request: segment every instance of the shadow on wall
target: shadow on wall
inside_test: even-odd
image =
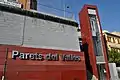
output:
[[[84,51],[85,55],[85,60],[87,71],[87,80],[92,80],[93,76],[93,70],[91,65],[90,62],[88,50],[88,45],[89,47],[88,43],[87,43],[83,44],[83,45],[81,50]]]

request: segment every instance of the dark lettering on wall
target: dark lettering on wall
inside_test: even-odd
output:
[[[46,60],[51,61],[58,61],[59,59],[59,55],[57,54],[47,54],[46,56]]]
[[[61,56],[63,61],[80,61],[80,56],[78,56],[71,54],[64,54],[62,55]]]

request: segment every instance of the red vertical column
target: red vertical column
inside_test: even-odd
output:
[[[100,37],[102,41],[101,40],[102,44],[103,52],[105,63],[105,67],[107,74],[106,72],[106,76],[107,80],[111,79],[110,78],[108,63],[107,57],[106,54],[104,42],[102,34],[102,31],[100,23],[100,19],[98,13],[97,7],[93,5],[84,5],[84,6],[80,12],[79,14],[80,24],[81,29],[81,33],[83,48],[85,53],[85,57],[87,70],[89,70],[90,73],[94,75],[98,78],[99,77],[98,74],[97,66],[96,57],[94,49],[94,47],[93,43],[94,45],[93,41],[92,34],[93,36],[91,28],[90,20],[88,12],[88,9],[94,9],[96,13],[97,19],[98,17],[99,26],[98,26],[100,30],[100,33],[101,37]]]
[[[109,80],[110,80],[110,73],[109,69],[107,56],[105,44],[103,35],[101,32],[101,37],[102,41],[103,50],[104,58],[106,63],[105,64],[106,71],[107,75],[106,73],[106,79]],[[99,23],[100,23],[100,16],[99,18],[99,16],[97,7],[96,6],[96,11]],[[102,33],[102,29],[101,24],[100,25],[100,30],[101,30]]]
[[[81,33],[82,39],[82,43],[84,48],[85,54],[86,64],[87,70],[89,70],[91,74],[95,75],[97,78],[98,76],[97,72],[98,74],[97,70],[96,61],[96,57],[94,55],[93,44],[92,39],[92,35],[90,27],[89,16],[88,17],[87,5],[85,5],[82,9],[79,15],[80,21]]]

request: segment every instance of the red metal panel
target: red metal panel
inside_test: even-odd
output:
[[[92,39],[92,35],[91,31],[89,18],[87,8],[88,10],[88,6],[86,5],[85,4],[79,15],[80,21],[80,23],[81,27],[80,25],[81,29],[82,42],[85,46],[84,47],[88,46],[88,50],[86,50],[86,55],[85,53],[86,60],[86,64],[89,64],[90,62],[90,66],[88,68],[92,70],[94,75],[97,77],[98,77],[98,76],[97,72],[98,74],[97,69],[96,62],[96,58],[94,54],[93,43]],[[94,6],[91,7],[96,8]],[[88,60],[86,59],[91,58]]]
[[[92,69],[94,76],[95,74],[97,78],[98,76],[96,62],[96,58],[94,54],[93,44],[92,37],[92,32],[91,31],[89,17],[87,8],[88,10],[88,8],[95,9],[97,14],[97,15],[99,23],[100,23],[100,19],[98,13],[97,7],[93,5],[84,5],[84,6],[80,13],[79,14],[80,23],[81,27],[80,25],[81,29],[82,39],[83,44],[86,44],[88,47],[88,52],[87,50],[85,54],[86,60],[86,64],[87,63],[89,63],[89,62],[87,62],[88,61],[90,60],[90,66],[89,69],[90,69],[91,66],[91,68]],[[110,78],[110,74],[109,71],[108,62],[106,54],[104,42],[103,38],[101,24],[100,25],[101,34],[102,36],[101,36],[103,47],[104,54],[106,65],[105,63],[107,74],[107,80],[111,79]],[[89,57],[91,59],[87,60]]]
[[[16,77],[16,79],[17,80],[21,79],[22,80],[61,80],[61,72],[51,71],[45,71],[41,72],[43,71],[39,72],[35,72],[31,71],[32,72],[28,71],[30,72],[20,71],[22,72],[12,72],[8,73],[8,80],[13,80],[11,79],[15,80],[11,77],[14,76],[15,79]],[[11,75],[11,73],[12,73],[12,74]],[[15,75],[13,75],[13,74],[14,74]]]
[[[64,71],[62,74],[62,80],[86,80],[86,78],[82,76],[86,76],[85,73],[87,73],[83,70],[79,70],[81,71]]]
[[[86,71],[84,55],[82,52],[72,51],[67,51],[57,50],[49,49],[33,48],[24,47],[14,46],[7,46],[4,45],[0,46],[1,49],[4,49],[4,53],[3,51],[2,54],[6,54],[6,53],[5,49],[8,48],[8,55],[6,76],[7,80],[64,80],[72,74],[69,75],[69,74],[71,70],[73,75],[74,74],[81,76],[81,75],[84,77],[78,79],[81,80],[86,80]],[[17,50],[21,52],[28,53],[26,52],[33,53],[37,53],[35,52],[43,54],[50,53],[54,54],[56,53],[61,54],[65,53],[63,54],[73,54],[80,55],[81,59],[81,61],[79,62],[69,62],[65,61],[67,62],[61,61],[48,61],[44,60],[44,61],[26,60],[21,60],[17,58],[16,60],[15,60],[11,58],[12,50]],[[0,63],[4,63],[4,59],[2,59],[4,58],[0,59]],[[67,71],[69,72],[65,74],[66,71]],[[2,74],[0,75],[1,77],[2,75]],[[3,68],[2,66],[1,68]]]

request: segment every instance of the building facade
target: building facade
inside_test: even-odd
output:
[[[17,9],[13,7],[8,6],[0,5],[0,55],[0,74],[1,80],[86,80],[86,68],[85,63],[84,52],[81,52],[79,44],[77,29],[78,28],[78,24],[76,21],[47,14],[40,13],[34,12],[27,10],[21,9]]]
[[[116,51],[119,52],[120,52],[120,33],[118,32],[111,32],[111,33],[107,31],[103,31],[103,33],[105,37],[108,50],[112,50],[111,49]]]
[[[0,5],[4,5],[14,7],[22,8],[22,4],[17,1],[19,0],[0,0]]]
[[[18,2],[22,4],[23,9],[32,10],[37,10],[37,0],[17,0]]]
[[[27,7],[24,7],[25,9],[18,8],[2,5],[0,5],[0,59],[0,76],[2,80],[6,80],[4,79],[11,80],[90,80],[94,78],[96,80],[110,80],[108,63],[106,54],[105,49],[106,51],[102,33],[97,7],[92,5],[84,5],[84,6],[79,15],[80,17],[81,29],[78,29],[78,23],[74,20],[61,17],[44,13],[38,12],[40,13],[34,12],[30,10],[25,10]],[[26,5],[27,2],[20,2],[25,4],[22,5]],[[82,46],[82,50],[81,52],[80,46]],[[78,32],[80,30],[81,34]]]
[[[118,58],[120,57],[118,56],[119,55],[120,51],[120,33],[118,32],[109,32],[105,30],[104,29],[103,33],[105,41],[107,51],[106,49],[107,53],[107,55],[109,55],[109,51],[113,50],[111,51],[113,52],[115,52],[113,51],[118,52],[118,54],[118,55],[113,57],[112,56],[113,59],[111,60],[116,60],[114,58],[119,59]],[[117,79],[118,80],[120,79],[120,66],[119,62],[115,61],[112,61],[113,63],[109,63],[110,73],[111,75],[111,79],[113,80]],[[109,61],[111,57],[108,56]],[[113,53],[113,54],[114,54],[115,53]],[[110,62],[111,62],[111,61],[110,61]]]
[[[0,0],[0,3],[3,4],[12,6],[22,8],[28,10],[37,10],[37,0]]]

